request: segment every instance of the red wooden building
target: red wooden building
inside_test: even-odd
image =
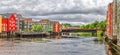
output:
[[[5,32],[16,31],[16,19],[13,13],[11,14],[2,15],[2,31]]]
[[[2,18],[2,30],[3,32],[7,32],[7,31],[8,26],[7,28],[8,20],[7,18]]]
[[[107,34],[112,34],[112,17],[113,13],[112,15],[113,11],[113,7],[112,9],[113,5],[113,3],[111,3],[108,5],[108,9],[106,19],[107,23],[105,24],[107,24],[106,29]]]
[[[8,31],[16,31],[16,19],[14,15],[15,14],[11,14],[9,18],[8,19]]]
[[[60,32],[60,23],[55,21],[54,23],[53,21],[53,32],[58,33]]]

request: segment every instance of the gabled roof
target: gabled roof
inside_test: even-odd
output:
[[[6,13],[4,14],[0,14],[1,15],[3,19],[8,19],[12,17],[16,17],[14,15],[14,13]]]
[[[9,19],[15,19],[14,13],[11,13],[9,17]]]
[[[12,13],[7,13],[5,14],[0,14],[2,17],[3,18],[9,18],[11,14]]]

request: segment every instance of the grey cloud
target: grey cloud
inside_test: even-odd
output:
[[[101,20],[105,19],[105,16],[108,3],[112,1],[113,0],[98,0],[100,1],[94,0],[1,0],[0,5],[1,9],[0,7],[0,11],[1,13],[14,12],[22,14],[27,17],[31,17],[36,20],[38,20],[40,18],[47,18],[53,20],[57,20],[63,22],[61,21],[70,22],[75,22],[73,23],[77,22],[88,23],[92,22],[96,20],[97,20],[99,19],[97,18],[102,18],[98,20]]]
[[[53,20],[59,21],[70,22],[78,22],[87,23],[85,24],[93,22],[96,20],[104,20],[104,16],[100,15],[96,15],[96,16],[89,14],[90,15],[78,14],[73,14],[75,15],[71,14],[68,14],[64,15],[56,15],[44,16],[34,16],[36,17],[32,16],[30,17],[34,17],[35,20],[43,19],[43,18]],[[38,17],[42,17],[40,18]]]
[[[80,9],[79,10],[75,10],[76,8],[74,8],[70,10],[58,11],[58,12],[50,12],[50,13],[38,14],[42,16],[47,16],[47,15],[56,15],[56,14],[94,14],[94,15],[105,15],[107,13],[105,12],[106,10],[104,9],[104,7],[92,8],[92,9],[84,9],[84,10],[80,10]],[[73,11],[72,11],[73,10]],[[33,14],[32,15],[33,15]]]
[[[90,8],[84,7],[82,0],[33,0],[29,1],[25,0],[13,1],[13,0],[10,2],[8,2],[8,4],[2,2],[2,5],[0,6],[4,5],[2,6],[7,6],[13,8],[15,11],[15,9],[30,15],[47,15],[62,14],[91,14],[89,13],[93,14],[97,14],[104,15],[105,14],[104,9],[105,11],[104,7],[95,7],[88,9]],[[37,14],[35,13],[38,12]],[[16,2],[18,3],[15,3]]]

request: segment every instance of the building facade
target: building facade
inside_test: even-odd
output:
[[[25,18],[24,21],[24,29],[26,30],[30,30],[32,26],[32,22],[31,24],[32,20],[31,18]]]
[[[53,32],[58,33],[60,33],[60,23],[56,21],[53,21]]]
[[[32,22],[32,26],[34,24],[38,24],[43,26],[42,31],[47,32],[52,32],[59,33],[61,28],[60,27],[60,23],[57,21],[51,21],[47,19],[43,19],[39,21],[34,22],[36,21]]]
[[[8,17],[8,22],[7,27],[8,25],[8,31],[14,31],[15,32],[17,30],[16,25],[16,19],[14,15],[15,14],[11,14],[9,18]]]
[[[18,32],[24,31],[24,30],[28,31],[27,30],[31,29],[31,27],[32,23],[31,25],[32,19],[30,18],[26,18],[24,17],[20,14],[15,13],[16,20],[16,24],[17,26],[16,27]]]
[[[7,32],[8,30],[8,25],[7,27],[8,23],[8,18],[2,18],[2,32]]]
[[[15,33],[16,29],[16,19],[14,15],[14,13],[10,13],[12,14],[1,14],[2,18],[2,23],[1,21],[2,25],[2,32],[7,32],[14,31]]]
[[[0,14],[0,34],[2,31],[2,16]]]
[[[113,24],[112,22],[113,26],[113,36],[117,36],[118,42],[119,45],[120,43],[120,0],[113,0],[113,19],[112,20]]]
[[[8,32],[12,31],[19,32],[26,31],[30,31],[28,30],[32,31],[32,25],[37,24],[37,25],[41,25],[42,26],[42,30],[40,31],[47,32],[55,32],[59,33],[60,31],[60,23],[57,21],[51,21],[47,19],[43,19],[39,21],[32,21],[32,18],[25,18],[20,14],[14,13],[10,14],[12,13],[8,13],[4,14],[1,14],[0,21],[1,23],[0,24],[2,28],[0,29],[1,31],[0,32]]]
[[[48,31],[52,31],[52,21],[51,21],[47,19],[43,19],[39,21],[39,25],[40,23],[43,27],[43,31],[47,32]]]
[[[112,11],[113,11],[112,7],[113,9],[113,3],[111,3],[108,5],[108,9],[106,19],[107,22],[105,23],[107,24],[106,29],[107,34],[111,35],[112,33],[112,19],[113,15],[112,17],[113,13]]]
[[[15,13],[16,20],[16,24],[17,32],[22,31],[22,26],[24,19],[24,17],[20,14]]]

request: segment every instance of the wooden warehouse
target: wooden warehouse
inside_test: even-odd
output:
[[[0,28],[1,26],[0,31],[1,32],[7,32],[14,31],[15,33],[16,29],[16,19],[13,13],[9,15],[1,15],[0,20]]]

